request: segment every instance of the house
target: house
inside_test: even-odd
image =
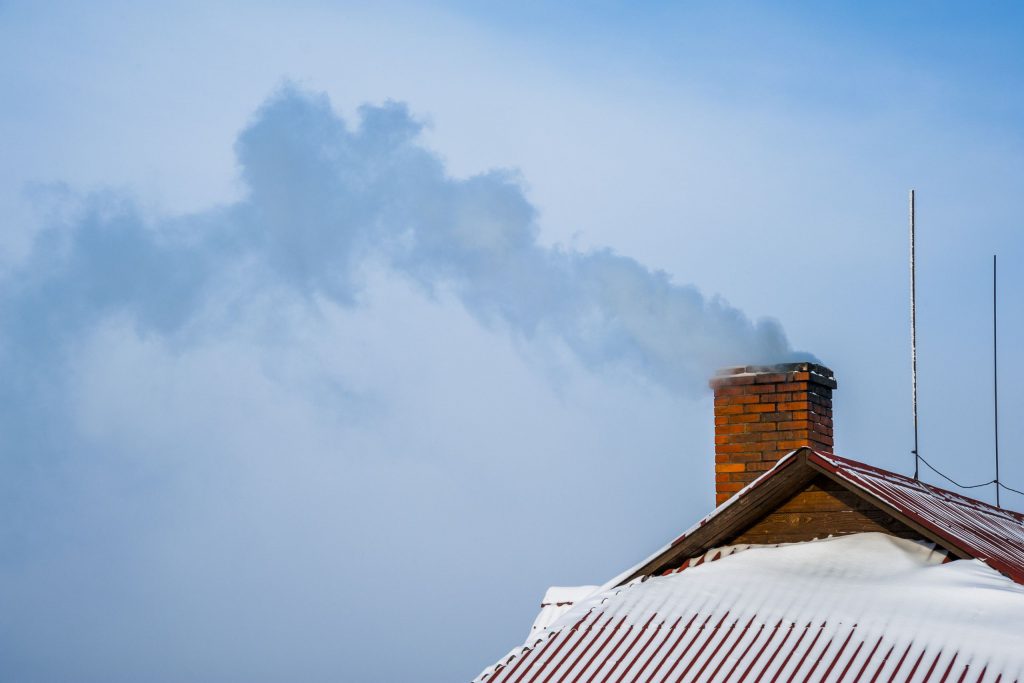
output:
[[[599,587],[550,588],[528,640],[476,677],[483,683],[548,683],[556,681],[901,681],[1004,682],[1024,680],[1024,516],[832,453],[832,392],[837,386],[831,369],[810,362],[765,367],[749,366],[723,370],[710,382],[715,394],[716,509],[654,554]]]

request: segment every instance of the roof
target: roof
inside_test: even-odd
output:
[[[1001,508],[894,473],[834,455],[811,451],[807,456],[810,462],[831,472],[841,479],[904,515],[932,535],[938,541],[961,556],[979,559],[1018,582],[1024,584],[1024,514]]]
[[[573,605],[590,596],[599,590],[600,586],[584,586],[568,587],[554,586],[548,588],[541,603],[541,609],[531,627],[527,642],[541,634],[546,630],[563,615],[571,609]]]
[[[656,573],[726,543],[739,530],[802,487],[815,476],[822,474],[918,532],[922,538],[932,541],[962,559],[979,559],[1019,583],[1024,583],[1024,515],[1004,509],[891,472],[827,453],[802,448],[787,454],[776,465],[669,544],[636,566],[609,582],[605,587],[621,584],[640,576]]]
[[[803,448],[787,454],[776,465],[663,548],[585,597],[589,589],[573,596],[572,605],[545,605],[544,619],[526,642],[476,679],[488,683],[576,681],[722,681],[763,680],[1010,681],[1023,676],[1024,658],[1020,636],[1024,629],[1024,515],[839,456]],[[917,541],[884,533],[860,533],[802,542],[759,545],[729,542],[822,476],[883,513]]]
[[[512,683],[568,681],[972,681],[1012,681],[1024,675],[1020,635],[1024,630],[1024,588],[976,560],[941,563],[946,556],[926,545],[880,533],[867,533],[772,547],[753,546],[675,573],[641,578],[600,593],[576,605],[536,641],[515,650],[475,679],[483,683]]]

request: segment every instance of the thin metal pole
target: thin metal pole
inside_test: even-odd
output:
[[[998,421],[998,393],[997,354],[997,261],[995,253],[993,259],[993,385],[994,407],[994,429],[995,451],[995,480],[996,506],[1000,507],[999,448]]]
[[[915,252],[915,190],[911,189],[909,193],[909,221],[910,243],[910,281],[911,297],[910,308],[911,342],[912,380],[912,395],[914,438],[914,480],[919,479],[918,420],[917,370],[916,321],[916,275]]]

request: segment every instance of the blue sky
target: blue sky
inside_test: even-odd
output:
[[[1024,17],[1016,6],[778,3],[516,5],[291,3],[55,4],[0,2],[0,280],[0,636],[0,673],[25,681],[467,680],[523,638],[546,586],[600,583],[672,537],[713,504],[711,406],[701,378],[720,362],[813,355],[836,371],[837,452],[884,467],[911,471],[905,193],[918,188],[921,453],[962,482],[991,478],[990,265],[999,253],[1003,477],[1021,489],[1024,388],[1015,341],[1024,333],[1020,179],[1024,176]]]

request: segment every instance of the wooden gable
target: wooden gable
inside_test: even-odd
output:
[[[799,542],[834,536],[866,532],[881,532],[904,538],[919,539],[921,535],[886,512],[871,504],[822,474],[818,474],[799,491],[773,509],[765,511],[745,529],[726,542],[730,544],[769,544]]]

